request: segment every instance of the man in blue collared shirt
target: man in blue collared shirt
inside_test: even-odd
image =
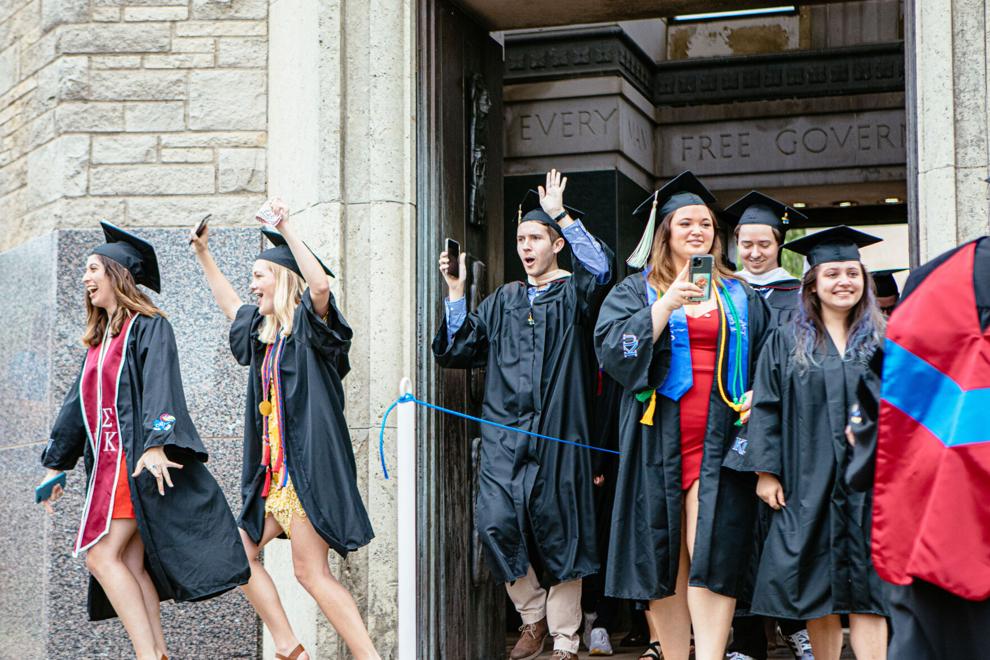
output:
[[[449,276],[447,254],[440,254],[440,269],[449,288],[445,319],[432,345],[441,366],[458,368],[487,367],[482,417],[486,420],[572,442],[591,443],[588,410],[596,368],[589,347],[594,300],[611,279],[612,252],[590,234],[562,202],[567,179],[552,169],[539,191],[539,206],[520,215],[517,231],[517,251],[528,281],[505,284],[468,314],[465,299],[466,261],[462,253],[457,277]],[[598,572],[590,450],[484,425],[481,461],[475,520],[493,574],[504,582],[523,623],[519,641],[510,653],[511,660],[534,658],[541,652],[547,635],[553,636],[555,660],[577,660],[581,616],[581,578]],[[560,270],[556,258],[568,244],[573,252],[574,273]]]

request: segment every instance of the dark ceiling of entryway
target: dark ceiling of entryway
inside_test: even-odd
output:
[[[712,0],[570,0],[566,2],[556,2],[525,0],[455,0],[491,31],[502,30],[645,19],[692,13],[735,10],[784,5],[823,4],[832,0],[800,0],[788,2],[780,0],[736,0],[732,2]]]

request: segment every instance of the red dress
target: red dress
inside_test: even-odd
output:
[[[135,519],[135,514],[129,485],[127,463],[126,457],[123,453],[123,448],[120,449],[121,453],[120,462],[111,518],[114,519]]]
[[[714,310],[698,318],[687,317],[687,322],[692,362],[693,384],[691,388],[680,400],[681,457],[682,461],[682,489],[686,491],[699,479],[703,455],[705,435],[708,417],[710,399],[713,387],[719,327],[718,311]]]

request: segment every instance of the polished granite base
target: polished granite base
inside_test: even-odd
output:
[[[120,620],[90,623],[85,613],[87,574],[83,558],[72,558],[71,551],[84,496],[85,477],[81,462],[68,476],[67,492],[51,518],[33,500],[33,488],[44,476],[39,461],[52,422],[66,391],[77,375],[85,352],[79,342],[85,317],[81,278],[86,255],[103,239],[100,230],[58,230],[0,254],[0,296],[5,302],[5,318],[0,329],[0,481],[7,485],[0,509],[7,528],[0,539],[0,657],[61,659],[134,657]],[[240,507],[238,494],[244,391],[247,374],[231,357],[226,336],[229,324],[217,308],[187,242],[187,229],[151,229],[138,232],[157,247],[164,291],[152,298],[168,315],[177,336],[185,392],[192,417],[210,452],[209,467],[223,488],[235,513]],[[176,658],[258,658],[261,636],[257,617],[239,590],[204,603],[162,604],[162,620],[170,654]],[[260,246],[259,232],[252,229],[219,229],[212,232],[211,248],[219,265],[246,301],[251,266]]]

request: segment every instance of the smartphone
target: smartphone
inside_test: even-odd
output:
[[[276,227],[279,224],[280,218],[275,212],[270,201],[266,201],[256,213],[256,219],[272,227]]]
[[[62,472],[57,475],[37,486],[35,490],[35,499],[36,503],[40,503],[50,499],[53,490],[55,486],[60,486],[64,489],[66,481],[66,472]]]
[[[448,275],[454,278],[459,278],[460,246],[458,242],[450,238],[446,238],[446,250],[449,261],[448,266]]]
[[[711,283],[714,264],[714,257],[709,254],[704,255],[696,255],[691,257],[689,271],[689,280],[702,290],[702,296],[688,299],[692,302],[702,302],[708,300],[711,295]]]
[[[212,216],[212,214],[206,214],[199,222],[197,226],[194,234],[198,237],[202,236],[202,234],[207,225],[209,220]],[[192,240],[189,242],[192,243]]]

